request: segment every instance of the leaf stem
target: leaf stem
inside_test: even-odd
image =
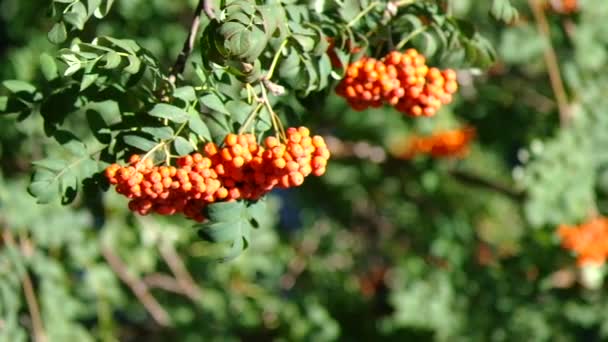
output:
[[[423,33],[427,28],[427,26],[421,26],[421,27],[411,32],[395,46],[395,50],[399,50],[403,48],[409,41],[419,34]]]
[[[164,147],[168,144],[175,140],[179,135],[187,123],[187,121],[181,125],[175,133],[172,138],[165,140],[164,140],[160,142],[151,149],[142,157],[142,161],[143,161],[150,157],[153,153],[159,149]]]
[[[379,3],[381,2],[375,1],[371,3],[356,16],[353,19],[347,23],[347,27],[351,27],[355,24],[364,16],[373,9],[377,6],[381,4]]]
[[[286,46],[288,42],[289,41],[286,37],[282,42],[275,54],[274,56],[268,72],[265,78],[269,80],[272,78],[273,74],[278,62],[278,60],[283,50]]]

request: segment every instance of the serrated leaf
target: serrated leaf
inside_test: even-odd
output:
[[[52,158],[47,158],[41,160],[32,162],[32,164],[38,167],[47,169],[53,171],[59,171],[64,168],[66,164],[65,160]]]
[[[157,143],[146,138],[140,136],[134,135],[125,135],[127,136],[123,136],[123,140],[126,144],[136,148],[142,151],[148,151],[155,147]]]
[[[0,96],[0,112],[6,112],[8,107],[8,97],[6,96]]]
[[[102,0],[100,5],[94,10],[94,15],[95,17],[100,19],[106,16],[109,11],[111,8],[114,1],[115,0]]]
[[[58,44],[63,43],[67,38],[67,31],[64,23],[62,22],[57,22],[59,23],[55,23],[47,35],[48,38],[51,43]]]
[[[109,52],[102,58],[105,62],[104,68],[108,69],[112,69],[115,68],[120,65],[121,61],[121,56],[116,52]]]
[[[211,141],[211,134],[208,127],[207,126],[202,120],[199,114],[200,113],[195,113],[191,115],[190,114],[189,124],[188,122],[190,130],[200,137],[204,138],[207,141]]]
[[[194,151],[194,148],[190,142],[186,139],[183,137],[179,136],[178,135],[173,142],[174,147],[176,152],[179,156],[183,156],[188,154],[193,151]]]
[[[175,106],[163,103],[158,103],[149,111],[149,115],[169,120],[178,123],[183,123],[189,120],[189,114],[182,109]]]
[[[104,101],[96,102],[92,101],[88,103],[86,109],[97,112],[103,119],[105,126],[108,126],[119,123],[121,119],[120,109],[117,102],[113,100],[108,100]]]
[[[39,59],[41,71],[43,75],[47,81],[53,80],[59,76],[56,63],[54,58],[44,51],[40,56]]]
[[[88,155],[88,152],[85,144],[80,141],[76,140],[72,140],[70,141],[62,144],[62,147],[76,156],[83,157]]]
[[[235,222],[239,220],[247,219],[245,209],[245,204],[239,200],[234,202],[224,202],[214,203],[206,207],[206,217],[210,220],[216,222]]]
[[[288,56],[280,63],[279,70],[279,74],[281,78],[289,78],[296,77],[300,70],[300,59],[297,51],[295,48],[291,48]]]
[[[241,101],[230,100],[226,104],[226,108],[230,111],[232,120],[242,125],[254,108],[254,106]]]
[[[85,74],[82,79],[80,86],[80,91],[82,91],[86,89],[96,81],[99,76],[98,74]]]
[[[267,215],[267,210],[266,201],[262,200],[259,200],[247,206],[247,212],[250,221],[253,227],[258,228],[260,223],[263,219],[263,217]]]
[[[129,54],[133,55],[137,55],[137,52],[141,49],[138,44],[134,41],[130,39],[117,39],[112,37],[106,36],[105,36],[100,39],[110,42],[113,46],[114,45],[122,49]]]
[[[98,9],[102,2],[102,0],[87,0],[87,14],[90,16]]]
[[[187,102],[193,102],[196,98],[196,94],[194,88],[191,86],[184,86],[182,87],[176,88],[173,93],[173,97],[179,98]]]
[[[221,100],[217,95],[213,94],[208,94],[202,97],[201,96],[200,102],[205,106],[215,111],[225,114],[230,115],[230,113],[226,108]]]
[[[80,2],[75,2],[71,7],[71,11],[63,15],[63,19],[79,30],[83,29],[88,17],[86,8],[84,4]]]
[[[128,65],[124,69],[124,71],[132,74],[136,74],[140,69],[141,65],[141,61],[140,60],[137,56],[131,55],[127,55]]]
[[[159,140],[163,140],[170,139],[174,136],[174,132],[172,128],[168,126],[163,126],[159,127],[144,127],[140,130],[151,135],[155,138]]]
[[[238,239],[242,239],[242,231],[244,222],[215,222],[211,223],[200,225],[201,233],[202,237],[206,240],[212,242],[218,243],[227,242],[234,242]]]
[[[28,187],[28,191],[32,196],[36,197],[38,203],[48,203],[59,197],[59,188],[58,177],[52,172],[48,170],[36,170],[33,176],[30,184]]]
[[[72,75],[81,69],[82,65],[80,63],[76,63],[76,64],[69,65],[68,67],[64,72],[64,76],[70,76]]]
[[[19,80],[7,80],[2,82],[2,85],[6,88],[11,92],[14,93],[25,92],[31,94],[35,92],[36,90],[35,86],[34,86],[27,82]]]

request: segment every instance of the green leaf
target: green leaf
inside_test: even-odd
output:
[[[241,222],[216,222],[204,225],[201,231],[204,239],[213,242],[217,243],[228,242],[234,242],[242,236],[241,231],[242,233],[244,222],[240,221]]]
[[[79,30],[82,30],[88,18],[87,10],[84,4],[80,2],[75,2],[72,6],[70,12],[64,14],[63,19]]]
[[[36,90],[35,86],[34,86],[27,82],[19,80],[7,80],[2,82],[2,85],[6,88],[11,92],[14,93],[25,92],[31,94],[33,94]]]
[[[240,201],[233,202],[221,202],[212,204],[206,207],[206,216],[209,220],[213,221],[230,222],[235,222],[244,218],[248,218],[245,215],[245,206],[244,202]]]
[[[192,102],[197,99],[196,98],[196,94],[194,88],[191,86],[184,86],[182,87],[176,88],[173,93],[173,97],[179,98],[185,101],[186,102]]]
[[[59,76],[56,63],[54,58],[44,51],[39,57],[40,67],[43,75],[47,81],[53,80]]]
[[[281,61],[279,68],[279,74],[281,78],[292,78],[297,76],[300,70],[300,58],[298,53],[295,48],[291,48],[289,54],[286,58]]]
[[[136,135],[125,135],[127,136],[123,136],[123,140],[126,144],[136,148],[142,151],[148,151],[155,147],[158,144],[155,142],[140,136]]]
[[[82,91],[89,87],[91,85],[98,79],[99,75],[97,74],[85,74],[83,77],[83,78],[80,85],[80,91]]]
[[[7,111],[8,105],[8,97],[6,96],[0,96],[0,112],[4,112]]]
[[[121,116],[120,109],[117,102],[113,100],[107,100],[103,101],[97,102],[92,101],[87,104],[87,110],[91,110],[96,112],[100,114],[104,121],[106,126],[109,126],[121,122]]]
[[[159,127],[144,127],[140,130],[151,135],[156,139],[159,140],[164,140],[173,138],[174,134],[174,132],[172,128],[168,126],[163,126]]]
[[[205,106],[217,112],[219,112],[225,114],[230,115],[230,113],[226,108],[220,98],[216,95],[212,93],[201,97],[200,102]]]
[[[176,137],[173,143],[174,145],[175,150],[179,156],[183,156],[188,154],[194,150],[194,148],[190,142],[186,139],[183,137],[179,136],[177,137]]]
[[[102,2],[102,0],[87,0],[87,12],[88,16],[90,16],[98,9]]]
[[[249,217],[250,222],[253,227],[258,228],[266,215],[268,215],[268,212],[265,200],[259,200],[252,203],[247,207],[247,213]]]
[[[32,162],[32,164],[38,167],[47,169],[53,171],[59,171],[65,168],[66,164],[65,160],[52,158],[47,158],[41,160]]]
[[[48,203],[56,199],[59,195],[59,188],[58,177],[52,172],[48,170],[37,170],[34,174],[31,182],[28,188],[28,192],[37,199],[37,203],[43,204]]]
[[[190,117],[189,122],[189,126],[190,130],[197,134],[198,136],[203,138],[207,141],[211,141],[211,134],[208,127],[207,126],[202,120],[199,113],[193,113]]]
[[[63,22],[59,22],[54,24],[50,31],[49,31],[47,36],[50,42],[57,44],[63,43],[67,38],[67,33],[65,25]]]
[[[100,19],[106,16],[107,14],[110,10],[114,1],[115,0],[102,0],[100,5],[94,10],[94,15],[95,17]]]
[[[254,106],[241,101],[230,100],[226,103],[226,107],[229,111],[234,122],[241,124],[243,124],[246,119],[254,108]]]
[[[149,113],[149,115],[165,119],[178,123],[183,123],[189,120],[189,116],[187,112],[180,108],[164,103],[160,103],[155,105]]]
[[[104,68],[109,69],[113,69],[120,65],[121,61],[121,56],[116,52],[109,52],[102,58],[105,62]]]
[[[141,65],[141,61],[140,60],[137,56],[131,55],[127,55],[127,59],[129,64],[124,69],[124,71],[132,74],[136,74],[140,69]]]

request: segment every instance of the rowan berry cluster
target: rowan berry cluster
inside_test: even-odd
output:
[[[557,232],[561,239],[561,243],[563,248],[573,251],[577,254],[577,262],[579,265],[592,264],[603,264],[608,257],[608,218],[604,217],[599,217],[593,219],[578,226],[560,225]]]
[[[266,138],[263,145],[258,144],[253,134],[227,134],[222,147],[210,142],[206,144],[202,153],[198,152],[178,158],[175,166],[169,165],[155,166],[151,159],[133,155],[129,160],[129,165],[112,164],[105,170],[105,174],[110,183],[116,186],[116,191],[130,199],[129,208],[133,211],[143,215],[153,212],[163,215],[182,213],[189,218],[200,222],[205,219],[202,212],[205,206],[215,202],[241,200],[257,200],[275,187],[286,188],[299,186],[304,182],[304,178],[310,175],[320,176],[324,173],[330,153],[322,136],[312,136],[306,127],[287,129],[285,143],[275,137]]]
[[[381,107],[385,102],[395,107],[398,111],[411,116],[433,116],[441,106],[452,102],[452,96],[458,89],[455,72],[450,69],[442,70],[427,67],[425,57],[413,49],[409,49],[404,52],[392,51],[383,58],[379,60],[369,57],[365,57],[349,65],[346,70],[346,75],[339,84],[336,89],[337,94],[345,98],[352,108],[359,111],[372,107]]]
[[[412,136],[406,144],[401,146],[396,145],[392,148],[392,152],[397,158],[410,159],[419,154],[431,155],[436,158],[455,157],[463,157],[468,153],[470,141],[475,137],[475,129],[471,126],[457,129],[444,131],[440,131],[428,136]]]

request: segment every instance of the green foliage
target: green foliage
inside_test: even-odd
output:
[[[211,1],[201,14],[199,31],[187,38],[196,1],[163,1],[57,0],[50,2],[4,0],[0,14],[0,60],[0,341],[27,341],[42,333],[48,341],[139,340],[222,341],[253,340],[304,341],[368,340],[565,341],[607,339],[608,325],[603,266],[575,267],[575,256],[560,248],[555,226],[583,222],[593,215],[608,213],[607,94],[608,80],[602,71],[606,64],[608,2],[601,0],[580,0],[578,13],[556,14],[549,3],[543,9],[551,33],[540,34],[528,1],[291,1]],[[180,217],[140,216],[128,211],[126,200],[111,190],[102,174],[104,168],[135,153],[147,154],[157,163],[198,150],[210,140],[220,144],[228,132],[254,132],[259,140],[276,132],[276,119],[290,126],[304,125],[325,136],[333,152],[326,174],[294,190],[273,192],[263,200],[214,203],[205,208],[206,221],[194,226]],[[365,55],[379,57],[394,49],[415,48],[426,56],[430,66],[457,68],[460,90],[453,103],[431,118],[407,118],[386,107],[355,113],[333,91],[347,64]],[[405,161],[390,153],[411,137],[468,125],[476,127],[477,135],[466,160],[443,160],[422,156]],[[558,94],[548,75],[564,83],[565,101],[554,100]],[[328,37],[342,66],[331,65]],[[557,68],[546,61],[549,46],[556,54]]]

